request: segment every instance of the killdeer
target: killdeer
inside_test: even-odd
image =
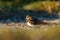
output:
[[[37,18],[32,17],[29,15],[27,15],[26,18],[27,25],[30,26],[42,25],[48,24],[50,23],[44,22],[42,21],[37,19]]]

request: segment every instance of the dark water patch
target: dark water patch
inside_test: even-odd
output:
[[[52,19],[50,20],[54,19],[52,20],[59,19],[60,17],[60,15],[56,13],[52,13],[50,14],[44,11],[39,11],[35,12],[37,11],[27,10],[23,10],[11,9],[13,10],[8,10],[10,11],[6,10],[2,11],[0,14],[0,21],[6,22],[8,22],[10,19],[10,22],[25,22],[25,19],[26,15],[30,15],[35,17],[38,18],[40,17],[41,20],[41,18],[48,19]],[[3,21],[3,20],[4,20],[5,21]]]

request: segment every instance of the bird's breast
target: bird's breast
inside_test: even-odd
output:
[[[34,26],[34,25],[28,22],[27,21],[27,25],[30,26]]]

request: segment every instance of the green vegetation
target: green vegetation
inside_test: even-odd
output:
[[[0,11],[7,10],[8,9],[7,13],[9,11],[10,11],[14,9],[19,10],[23,10],[21,9],[26,10],[30,10],[37,11],[44,10],[42,11],[47,11],[48,13],[55,12],[57,13],[60,12],[59,8],[60,10],[60,2],[58,1],[59,2],[53,1],[54,2],[48,1],[35,1],[31,2],[33,1],[29,2],[31,1],[27,2],[29,1],[25,2],[27,0],[23,1],[23,0],[18,1],[20,0],[16,0],[14,1],[6,2],[0,1]],[[20,3],[20,1],[21,1],[21,2]]]
[[[8,28],[0,29],[0,40],[60,40],[60,26],[56,26],[54,27],[49,27],[49,29],[48,30],[40,29],[40,30],[38,29],[32,30],[33,29],[29,30],[22,28],[11,28],[13,29]]]
[[[52,13],[57,12],[57,14],[60,10],[59,11],[60,7],[59,9],[60,6],[60,3],[58,2],[54,2],[56,1],[52,2],[48,1],[44,2],[37,1],[39,2],[35,2],[27,5],[24,5],[23,8],[27,10],[40,11],[38,10],[47,11],[48,13]]]

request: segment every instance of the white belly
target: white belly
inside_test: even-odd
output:
[[[34,26],[34,25],[29,23],[28,21],[27,24],[29,26]]]

